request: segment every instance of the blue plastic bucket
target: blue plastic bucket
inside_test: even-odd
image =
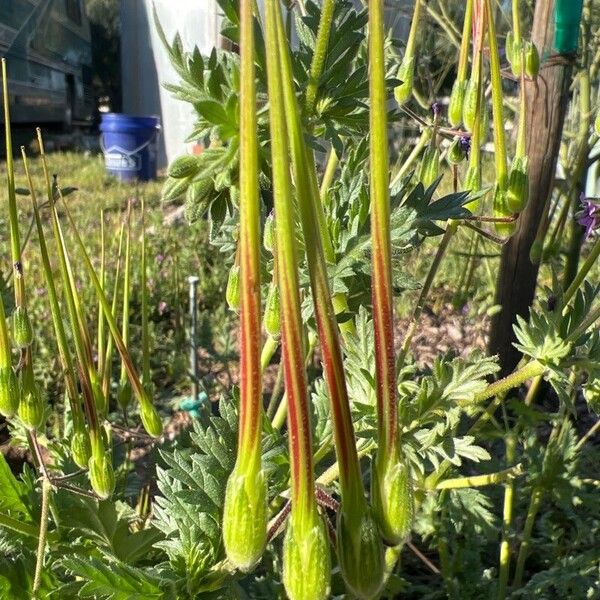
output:
[[[104,155],[106,170],[123,181],[146,180],[156,179],[157,171],[157,141],[160,128],[160,122],[158,117],[139,117],[116,113],[107,113],[102,115],[100,127],[101,137],[101,148]]]

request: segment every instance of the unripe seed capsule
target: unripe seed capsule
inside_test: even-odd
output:
[[[427,188],[436,181],[439,176],[439,164],[440,156],[438,146],[430,146],[425,149],[420,168],[418,178],[421,183]]]
[[[495,218],[496,217],[508,217],[513,214],[508,207],[507,202],[507,192],[496,185],[494,193],[493,208]],[[509,237],[514,231],[516,227],[516,222],[495,222],[495,228],[497,233],[505,237]]]
[[[405,103],[412,95],[414,82],[414,56],[405,56],[399,68],[397,77],[402,83],[394,89],[394,94],[397,102],[401,105]]]
[[[409,465],[402,459],[395,460],[387,459],[383,465],[376,466],[373,470],[372,488],[373,510],[377,517],[381,533],[385,541],[391,545],[397,545],[403,542],[410,533],[413,525],[414,513],[414,489]]]
[[[21,306],[17,306],[13,312],[12,316],[13,326],[13,339],[18,348],[23,349],[28,347],[32,343],[33,337],[33,333],[27,310]]]
[[[72,457],[75,463],[81,468],[86,468],[88,467],[91,455],[91,445],[89,436],[83,425],[82,425],[73,433],[70,445]]]
[[[339,565],[346,584],[352,593],[359,598],[367,600],[375,597],[382,587],[385,567],[383,546],[377,525],[370,508],[366,507],[362,514],[349,516],[342,507],[338,513],[337,528],[337,548]]]
[[[20,419],[27,428],[32,430],[36,430],[40,428],[44,422],[45,411],[44,402],[37,386],[34,381],[26,385],[23,381],[22,386],[21,396],[18,409],[18,415]]]
[[[132,397],[132,390],[131,385],[128,379],[126,379],[119,382],[119,387],[117,393],[117,400],[119,405],[122,409],[126,409],[130,405]]]
[[[480,169],[470,165],[467,170],[464,186],[465,190],[475,193],[481,191],[481,173]],[[465,205],[465,206],[473,215],[479,207],[480,199],[478,198],[471,202]]]
[[[526,46],[525,57],[525,72],[529,77],[534,78],[538,76],[540,68],[540,60],[539,53],[536,46],[533,42],[528,42]]]
[[[328,534],[324,522],[315,510],[315,514],[305,526],[295,526],[293,515],[287,526],[283,547],[283,581],[287,595],[290,600],[324,600],[329,596],[330,578],[331,570]]]
[[[239,310],[240,302],[240,269],[239,265],[235,264],[230,269],[226,291],[226,300],[230,309],[235,311]]]
[[[17,411],[19,407],[20,395],[19,384],[18,379],[11,365],[0,369],[0,414],[6,417],[12,417]]]
[[[200,162],[196,156],[188,155],[178,156],[169,166],[168,171],[168,176],[177,179],[185,178],[197,174],[200,168]]]
[[[522,53],[523,45],[521,41],[514,41],[512,49],[512,59],[510,63],[512,72],[515,77],[520,77],[522,72],[523,65],[522,64]]]
[[[273,283],[270,284],[265,306],[264,321],[264,326],[267,333],[272,336],[275,337],[279,336],[280,332],[280,295],[278,286]]]
[[[459,137],[455,137],[448,150],[447,155],[448,160],[451,164],[455,165],[461,163],[466,157],[466,153],[464,149],[464,146]]]
[[[248,572],[260,561],[266,545],[268,513],[267,508],[267,489],[266,480],[262,468],[249,468],[247,474],[242,472],[237,465],[229,478],[226,489],[223,520],[223,536],[226,554],[230,562],[241,571]]]
[[[452,127],[457,127],[462,123],[463,109],[467,84],[466,80],[461,81],[457,80],[454,83],[450,97],[448,111],[448,118]]]
[[[468,81],[465,91],[462,120],[467,131],[472,132],[476,117],[477,116],[478,104],[479,87],[473,78]]]
[[[506,36],[505,47],[505,52],[508,63],[512,65],[514,52],[514,39],[512,31],[509,31]]]
[[[88,464],[89,472],[89,478],[93,491],[102,499],[106,499],[110,497],[114,491],[115,485],[115,481],[114,472],[110,458],[111,457],[107,454],[101,443],[96,445]]]
[[[162,421],[158,412],[149,399],[141,403],[140,410],[140,415],[145,431],[151,436],[156,438],[161,436],[163,430]]]
[[[527,205],[529,194],[529,185],[528,162],[527,157],[515,157],[510,172],[506,200],[508,210],[513,213],[520,213]]]

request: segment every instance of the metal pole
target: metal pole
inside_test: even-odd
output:
[[[192,384],[192,398],[195,402],[198,398],[199,392],[198,363],[197,360],[197,346],[196,342],[197,334],[197,284],[200,279],[196,276],[188,276],[189,290],[189,304],[190,326],[190,365]]]

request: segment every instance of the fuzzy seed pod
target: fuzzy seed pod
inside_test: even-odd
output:
[[[89,472],[89,478],[93,491],[102,499],[106,499],[110,497],[114,491],[115,485],[115,479],[114,472],[110,456],[104,449],[101,443],[96,445],[88,464]]]
[[[427,188],[435,182],[439,176],[439,168],[440,154],[437,146],[430,146],[425,149],[419,171],[418,176],[418,180],[422,183],[425,188]]]
[[[395,88],[394,93],[397,103],[401,105],[405,103],[412,95],[414,82],[414,56],[405,56],[399,68],[397,77],[401,82],[401,84]]]
[[[182,155],[173,160],[168,169],[168,176],[177,179],[185,178],[196,175],[200,168],[200,162],[196,156],[188,155]]]
[[[22,387],[21,396],[18,409],[18,415],[20,419],[27,428],[33,430],[39,429],[44,424],[45,410],[44,402],[37,386],[33,381],[27,383],[22,380]]]
[[[474,79],[470,79],[467,84],[464,96],[464,103],[463,107],[462,120],[466,130],[472,133],[473,132],[473,128],[477,114],[478,100],[479,89]]]
[[[519,213],[524,209],[527,204],[529,195],[528,157],[515,157],[512,164],[509,177],[509,181],[506,198],[507,207],[510,212],[515,213]]]
[[[0,369],[0,414],[6,417],[12,417],[17,411],[19,407],[20,398],[19,381],[11,365]]]
[[[119,386],[117,392],[117,401],[119,405],[122,409],[126,409],[130,405],[132,398],[132,390],[131,385],[128,379],[126,379],[119,382]]]
[[[142,401],[140,408],[140,415],[145,431],[151,436],[156,438],[161,436],[163,430],[162,421],[158,412],[150,400]]]
[[[71,439],[70,446],[72,457],[74,461],[80,468],[87,468],[91,457],[91,445],[88,433],[83,425],[80,425],[74,432]]]
[[[466,80],[461,81],[457,80],[454,83],[450,97],[448,111],[448,119],[452,127],[458,127],[462,123],[463,109],[467,84]]]
[[[169,201],[174,200],[183,195],[186,191],[191,182],[191,178],[189,177],[177,179],[178,178],[169,177],[164,183],[162,191],[162,201]]]
[[[240,304],[240,269],[239,265],[235,264],[230,269],[226,290],[226,300],[230,309],[238,312]]]
[[[525,52],[525,71],[528,77],[534,78],[538,76],[540,68],[540,58],[539,53],[536,46],[533,42],[527,42]]]
[[[229,560],[235,567],[245,572],[249,572],[260,561],[266,545],[268,516],[267,503],[267,483],[262,468],[249,468],[247,475],[236,465],[227,483],[223,518],[223,536],[226,553]]]
[[[507,204],[507,192],[496,185],[494,193],[493,208],[495,218],[496,217],[508,217],[513,214]],[[495,225],[496,232],[503,237],[510,237],[516,228],[515,222],[496,222]]]
[[[263,245],[266,250],[273,253],[274,245],[274,217],[272,211],[268,216],[265,221],[263,233]]]
[[[192,181],[186,191],[186,198],[184,211],[185,217],[189,223],[193,223],[199,220],[205,213],[208,208],[210,199],[212,198],[211,193],[214,189],[212,179],[208,178],[204,178],[196,181]]]
[[[377,518],[382,536],[389,545],[398,545],[406,539],[412,529],[415,509],[414,502],[414,490],[410,468],[404,459],[393,460],[389,459],[380,468],[376,466],[373,470],[372,488],[373,510]]]
[[[27,348],[32,343],[33,337],[33,333],[31,324],[28,315],[27,310],[21,306],[17,306],[13,312],[12,316],[13,336],[14,341],[17,347],[21,349]]]
[[[339,565],[346,584],[352,593],[359,598],[366,600],[375,597],[382,587],[385,567],[384,553],[383,546],[376,522],[369,507],[364,510],[361,515],[347,515],[342,506],[338,513],[337,528],[337,548]]]
[[[275,337],[279,336],[280,332],[280,295],[278,286],[273,283],[270,284],[265,306],[264,321],[264,326],[267,333],[272,336]]]
[[[283,581],[287,595],[290,600],[323,600],[329,597],[330,578],[331,570],[328,534],[324,523],[316,510],[310,521],[303,526],[297,526],[293,517],[289,520],[283,545]]]

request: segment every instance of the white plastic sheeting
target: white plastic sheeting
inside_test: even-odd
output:
[[[173,98],[170,92],[163,88],[163,83],[178,83],[178,77],[172,66],[156,31],[153,18],[153,4],[169,42],[179,32],[185,49],[191,50],[195,44],[205,56],[219,41],[220,18],[215,0],[121,0],[121,52],[123,95],[123,112],[134,115],[158,115],[161,119],[162,129],[159,147],[158,167],[164,167],[172,159],[186,151],[186,145],[184,141],[191,131],[195,116],[190,105]]]

